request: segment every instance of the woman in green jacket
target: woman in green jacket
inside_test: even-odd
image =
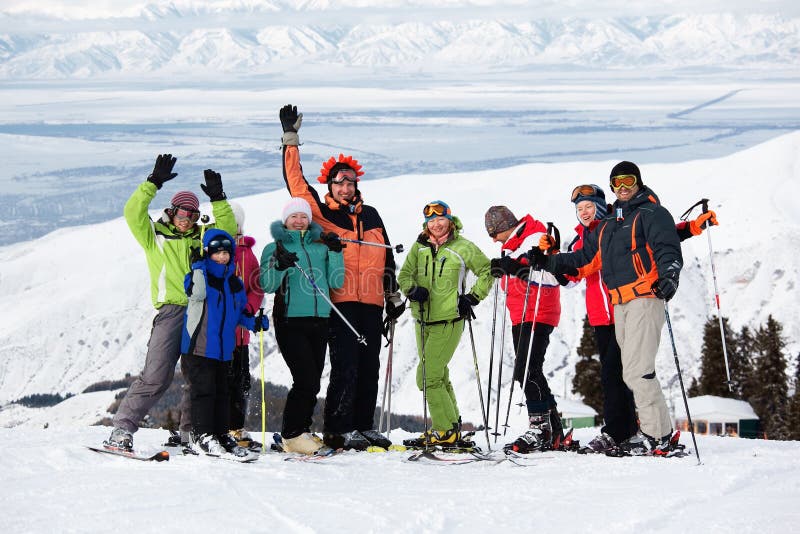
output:
[[[270,230],[275,242],[268,244],[262,252],[260,281],[265,293],[276,293],[273,309],[273,322],[277,343],[293,377],[293,383],[287,397],[282,424],[283,451],[312,454],[322,446],[322,441],[311,433],[310,428],[323,368],[328,336],[328,320],[331,309],[329,301],[319,293],[329,294],[329,289],[342,287],[344,280],[344,269],[341,243],[335,234],[322,234],[322,228],[312,221],[310,205],[302,198],[292,198],[284,208],[282,220],[272,222]],[[314,280],[313,285],[306,275]]]
[[[460,236],[462,225],[459,219],[452,215],[450,207],[444,202],[438,200],[429,203],[423,209],[424,219],[423,230],[409,252],[398,277],[399,288],[411,301],[412,314],[417,322],[416,331],[418,352],[421,361],[417,369],[417,386],[423,391],[423,376],[422,361],[424,355],[425,375],[425,392],[432,422],[432,430],[427,438],[428,444],[453,445],[460,440],[460,417],[454,392],[449,377],[448,365],[463,333],[465,320],[474,316],[472,308],[489,293],[493,280],[490,271],[490,261],[475,244]],[[478,278],[468,291],[466,278],[470,271]],[[414,445],[427,439],[424,435],[418,440],[408,440]]]

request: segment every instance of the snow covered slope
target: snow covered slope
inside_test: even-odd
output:
[[[142,463],[95,453],[83,447],[108,437],[102,426],[64,429],[0,429],[0,466],[7,489],[0,504],[0,525],[4,532],[62,532],[103,533],[120,530],[141,533],[240,531],[274,533],[367,533],[474,532],[506,533],[552,531],[634,533],[793,532],[800,518],[796,503],[800,473],[800,443],[704,437],[698,440],[703,466],[692,456],[681,459],[615,458],[558,453],[541,454],[532,467],[521,467],[505,462],[495,465],[485,462],[456,466],[421,465],[404,462],[409,453],[375,454],[348,452],[319,463],[285,462],[283,454],[270,452],[251,465],[174,454],[168,463]],[[164,441],[166,432],[144,429],[136,435],[137,445],[155,447]],[[590,438],[590,428],[579,434],[580,439]],[[400,440],[407,434],[395,431],[391,437]]]
[[[37,240],[0,248],[0,325],[0,404],[32,393],[76,393],[97,380],[121,378],[126,372],[137,373],[141,368],[153,314],[143,254],[121,218],[102,224],[62,229]],[[800,349],[800,328],[795,313],[800,281],[798,270],[797,218],[793,216],[794,197],[788,193],[800,175],[800,133],[790,134],[725,158],[674,164],[643,164],[643,181],[655,190],[675,218],[701,197],[709,197],[722,225],[712,233],[723,311],[734,327],[762,324],[770,313],[784,324],[791,356]],[[568,196],[574,185],[588,181],[606,185],[612,161],[561,164],[533,164],[481,172],[438,175],[435,181],[424,175],[408,175],[362,183],[364,198],[379,209],[393,242],[410,246],[421,227],[420,209],[428,200],[443,198],[463,220],[465,236],[473,240],[491,257],[499,253],[484,231],[484,211],[493,204],[506,204],[519,216],[528,213],[559,225],[564,242],[570,241],[576,221]],[[669,305],[686,383],[698,372],[703,323],[714,311],[706,235],[684,242],[685,265],[678,294]],[[581,290],[562,290],[562,320],[553,337],[545,365],[555,392],[562,395],[572,376],[584,307]],[[421,397],[414,383],[415,350],[412,325],[408,313],[401,318],[396,335],[393,410],[406,413],[421,413]],[[477,421],[480,417],[469,338],[466,334],[451,365],[451,375],[465,419]],[[256,254],[267,242],[267,228],[288,198],[284,190],[238,199],[247,212],[247,231],[257,239]],[[475,336],[484,382],[487,378],[492,305],[491,296],[476,309]],[[680,402],[680,390],[675,381],[675,367],[665,330],[657,368],[668,398]],[[288,385],[289,374],[270,333],[266,337],[266,377],[271,381]],[[506,336],[504,379],[510,378],[511,342]],[[303,160],[308,173],[319,164],[318,159]],[[168,199],[158,196],[152,207],[162,207]],[[12,424],[4,417],[0,425]]]

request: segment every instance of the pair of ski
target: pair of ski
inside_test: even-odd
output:
[[[655,449],[646,454],[636,454],[625,450],[618,446],[606,451],[604,455],[611,457],[634,457],[638,456],[647,457],[680,458],[691,455],[691,449],[686,449],[685,445],[679,443],[680,435],[680,431],[676,431],[670,439],[669,446],[666,450]]]
[[[481,462],[488,462],[493,465],[496,465],[507,461],[517,466],[525,467],[533,465],[540,459],[548,459],[553,458],[550,456],[528,455],[519,454],[513,451],[498,451],[486,454],[475,450],[467,452],[450,452],[446,450],[436,451],[445,454],[449,454],[449,456],[443,456],[431,450],[424,449],[415,452],[406,460],[410,462],[423,463],[434,465],[463,465]]]
[[[154,461],[156,462],[169,461],[170,457],[169,452],[165,450],[161,450],[154,453],[140,453],[134,450],[130,450],[111,446],[106,444],[101,447],[87,446],[88,449],[96,452],[118,456],[140,461]]]

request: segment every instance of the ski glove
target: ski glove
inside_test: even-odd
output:
[[[255,326],[253,330],[255,332],[260,332],[265,331],[269,329],[269,320],[267,316],[263,315],[263,309],[261,309],[259,313],[255,318]]]
[[[215,201],[225,200],[226,196],[223,190],[221,178],[221,175],[210,169],[206,169],[204,172],[205,184],[201,184],[201,188],[213,203]]]
[[[651,291],[656,297],[665,301],[669,301],[673,297],[677,290],[678,286],[678,274],[673,271],[668,271],[665,275],[657,279],[651,286]]]
[[[543,234],[540,238],[539,243],[539,249],[545,252],[550,251],[556,251],[556,241],[555,237],[547,234]]]
[[[542,250],[538,246],[534,246],[529,250],[528,254],[528,258],[530,262],[536,270],[544,270],[550,272],[552,271],[548,267],[549,262],[548,258]]]
[[[386,297],[385,304],[385,310],[388,321],[395,320],[399,318],[405,310],[406,307],[398,292],[395,292]]]
[[[490,262],[491,267],[490,267],[492,276],[499,278],[505,275],[522,277],[521,272],[523,271],[527,272],[528,266],[523,264],[516,259],[509,256],[502,256],[504,257],[492,259]]]
[[[322,241],[327,247],[331,252],[341,252],[344,246],[337,234],[333,232],[327,233],[322,233],[320,237]]]
[[[275,261],[275,270],[282,271],[290,267],[294,266],[295,262],[299,261],[297,254],[293,252],[289,252],[281,242],[279,240],[276,244],[276,248],[273,254]]]
[[[429,297],[429,292],[426,288],[422,287],[412,287],[407,293],[407,297],[411,300],[417,302],[422,303],[427,301]]]
[[[695,220],[689,221],[689,229],[692,235],[695,236],[700,235],[705,228],[709,225],[718,225],[715,212],[710,210],[698,216]]]
[[[161,154],[157,156],[153,171],[148,177],[147,180],[155,185],[160,190],[164,183],[176,177],[178,173],[173,173],[172,171],[177,159],[170,154]]]
[[[302,113],[297,113],[297,106],[287,105],[280,109],[279,116],[284,134],[282,137],[282,145],[288,145],[295,146],[299,145],[299,137],[297,133],[301,125],[303,116]]]
[[[472,307],[479,303],[478,299],[471,294],[466,294],[458,296],[458,309],[460,318],[469,320],[477,318],[474,313]]]

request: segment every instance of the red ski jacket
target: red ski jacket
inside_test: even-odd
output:
[[[544,271],[535,271],[530,282],[527,309],[525,304],[526,283],[518,277],[512,276],[504,276],[501,280],[501,286],[504,290],[508,283],[508,293],[506,303],[513,326],[523,322],[522,314],[525,307],[525,315],[524,322],[533,322],[536,305],[537,294],[541,290],[538,311],[535,317],[535,321],[557,327],[559,322],[561,310],[560,301],[560,286],[553,275]],[[534,246],[538,246],[540,237],[547,232],[545,225],[528,214],[523,217],[519,224],[509,238],[502,246],[501,250],[506,252],[512,257],[519,259],[520,263],[529,264],[527,257],[525,253]],[[541,288],[539,284],[541,278]]]

